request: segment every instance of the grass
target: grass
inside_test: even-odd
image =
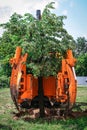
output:
[[[58,120],[55,119],[50,121],[47,121],[43,119],[39,119],[37,118],[38,119],[29,120],[25,120],[25,118],[20,117],[19,119],[15,119],[13,113],[11,112],[17,112],[17,110],[16,110],[14,105],[11,99],[9,89],[7,88],[3,89],[0,89],[0,130],[87,130],[87,116],[80,117],[76,119]],[[77,97],[77,101],[82,102],[86,102],[87,104],[87,87],[79,87],[78,90]]]
[[[78,87],[77,90],[77,102],[86,102],[87,104],[87,87]]]

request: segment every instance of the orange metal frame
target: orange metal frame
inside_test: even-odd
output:
[[[61,72],[58,73],[57,77],[49,76],[51,77],[43,77],[43,84],[44,96],[47,96],[50,100],[53,99],[58,102],[65,102],[69,101],[72,106],[75,102],[76,98],[76,92],[77,92],[76,88],[77,88],[75,75],[73,67],[75,66],[76,59],[73,57],[72,52],[73,51],[69,50],[68,49],[66,58],[62,60],[62,63]],[[12,72],[10,82],[10,87],[12,91],[15,91],[14,94],[16,97],[17,103],[19,104],[26,99],[31,100],[36,96],[38,96],[38,78],[36,78],[31,74],[26,74],[26,64],[25,64],[27,59],[27,55],[26,53],[23,57],[21,54],[21,50],[22,51],[20,47],[17,47],[15,54],[15,55],[11,60],[10,58],[10,62],[12,66]]]

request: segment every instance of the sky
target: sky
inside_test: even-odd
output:
[[[42,13],[44,8],[48,3],[53,2],[55,2],[54,6],[55,8],[53,12],[57,15],[59,16],[62,15],[66,15],[67,17],[68,18],[64,20],[64,25],[65,23],[64,27],[68,32],[70,34],[75,38],[73,39],[77,39],[77,37],[85,37],[87,40],[87,0],[0,0],[0,24],[3,23],[7,23],[5,22],[9,21],[10,16],[15,12],[22,15],[26,13],[30,13],[34,15],[35,16],[37,8],[38,9],[40,9]],[[0,35],[1,35],[3,31],[0,27]]]

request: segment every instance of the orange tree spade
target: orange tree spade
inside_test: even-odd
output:
[[[0,59],[5,62],[4,63],[3,68],[5,65],[5,69],[9,70],[8,60],[13,54],[16,47],[17,46],[21,46],[23,49],[23,53],[27,52],[29,54],[27,62],[27,71],[37,77],[38,77],[39,85],[40,87],[38,88],[42,88],[39,92],[42,97],[40,101],[41,106],[40,104],[41,109],[40,114],[42,118],[44,115],[43,97],[43,93],[42,78],[44,76],[48,77],[49,76],[56,76],[61,66],[61,61],[64,56],[67,49],[70,49],[74,47],[74,41],[71,35],[67,34],[69,33],[64,28],[64,24],[63,20],[67,17],[65,16],[56,16],[56,14],[52,13],[51,10],[55,8],[53,6],[54,2],[52,2],[47,5],[46,6],[42,13],[41,18],[42,19],[38,20],[32,15],[28,13],[27,13],[23,16],[19,15],[15,13],[11,16],[10,21],[5,24],[0,25],[5,29],[5,30],[0,40]],[[7,74],[9,75],[8,72],[7,70]],[[7,64],[7,69],[6,67]]]

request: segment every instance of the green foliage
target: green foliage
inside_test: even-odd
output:
[[[86,37],[78,37],[76,40],[76,48],[75,52],[77,57],[79,57],[79,55],[84,55],[84,53],[87,53],[87,39],[84,38]]]
[[[56,75],[60,69],[61,65],[61,60],[64,55],[66,50],[73,47],[73,39],[67,32],[63,27],[63,21],[65,17],[66,16],[59,16],[59,17],[54,14],[50,12],[50,9],[53,9],[52,3],[48,4],[50,5],[47,5],[42,14],[42,16],[40,20],[33,19],[28,25],[28,33],[30,34],[28,38],[30,40],[24,44],[25,43],[22,43],[22,47],[24,50],[25,53],[26,51],[29,55],[29,57],[27,63],[27,67],[30,68],[29,71],[30,69],[32,74],[36,76],[43,76]],[[58,53],[62,56],[57,57],[56,58],[56,53]]]
[[[87,76],[87,54],[86,52],[83,56],[83,54],[78,56],[76,68],[76,72],[78,76]]]
[[[43,76],[56,75],[60,69],[61,65],[61,61],[65,54],[66,50],[74,47],[74,41],[71,35],[70,36],[64,28],[64,25],[63,20],[67,17],[63,16],[57,16],[53,13],[51,13],[51,9],[54,9],[53,4],[53,2],[46,6],[42,14],[41,19],[42,20],[37,20],[34,16],[28,13],[24,14],[24,16],[14,13],[10,18],[9,22],[6,23],[1,25],[5,30],[4,34],[3,35],[0,39],[0,60],[3,65],[2,67],[6,66],[7,71],[10,68],[7,65],[9,61],[9,60],[13,55],[17,46],[21,46],[23,49],[23,53],[27,52],[29,54],[28,58],[27,63],[28,72],[33,74],[35,76]],[[56,54],[58,54],[61,56],[56,56]],[[8,75],[10,75],[10,71],[9,70]]]
[[[9,78],[7,78],[7,76],[2,75],[0,78],[0,88],[10,87],[9,86]]]
[[[84,37],[78,37],[76,40],[76,45],[75,54],[77,59],[76,70],[76,74],[79,76],[87,76],[87,39]]]
[[[10,87],[9,86],[9,77],[8,76],[9,72],[7,72],[11,70],[9,69],[5,69],[8,68],[7,64],[4,64],[2,68],[2,65],[0,63],[0,88]],[[9,64],[8,63],[8,65],[9,65]]]

